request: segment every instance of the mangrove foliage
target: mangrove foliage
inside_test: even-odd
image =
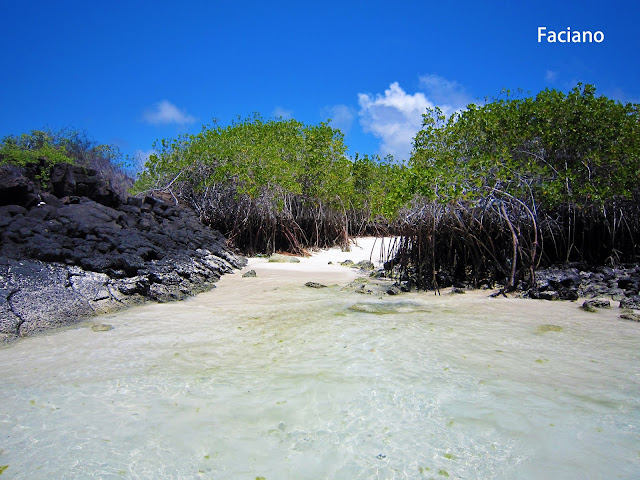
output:
[[[416,196],[401,222],[405,236],[404,264],[419,272],[416,281],[425,287],[438,288],[438,273],[445,272],[457,279],[474,284],[498,281],[510,289],[522,281],[529,285],[535,283],[535,271],[538,266],[566,262],[599,264],[637,261],[640,226],[638,191],[640,176],[640,118],[637,104],[623,104],[595,94],[595,87],[579,85],[567,94],[554,90],[545,90],[533,97],[507,96],[481,106],[471,105],[464,111],[447,118],[435,108],[424,115],[423,129],[416,136],[409,168],[415,176]]]
[[[204,222],[222,231],[233,243],[249,253],[285,250],[301,253],[305,248],[347,245],[349,236],[374,233],[386,223],[376,220],[378,215],[392,216],[402,203],[386,194],[403,171],[399,166],[366,156],[348,160],[342,133],[328,124],[306,125],[295,120],[265,120],[257,114],[244,119],[240,118],[227,126],[214,125],[205,127],[198,135],[185,135],[172,140],[162,140],[155,145],[156,154],[151,155],[135,185],[138,192],[168,192],[177,201],[185,202],[197,211]]]
[[[249,253],[283,250],[298,252],[311,247],[346,245],[349,236],[368,234],[395,234],[401,237],[386,266],[422,288],[437,288],[459,282],[475,285],[499,283],[510,289],[534,283],[537,267],[560,262],[614,263],[637,262],[640,230],[639,194],[640,168],[640,120],[638,104],[624,104],[596,94],[593,86],[580,84],[568,93],[547,89],[534,96],[506,94],[502,97],[447,116],[437,109],[425,111],[422,129],[416,135],[410,160],[404,163],[372,156],[347,157],[343,134],[328,123],[309,126],[295,120],[265,120],[257,114],[225,125],[205,126],[200,133],[158,142],[135,185],[136,192],[165,192],[196,210],[203,221],[222,231],[234,244]]]
[[[86,131],[66,128],[58,131],[49,130],[36,130],[18,135],[7,135],[0,142],[0,165],[27,167],[34,170],[36,178],[46,187],[53,166],[58,163],[67,163],[81,166],[93,170],[115,190],[125,197],[133,184],[133,179],[130,174],[130,167],[117,146],[101,144],[90,138]]]

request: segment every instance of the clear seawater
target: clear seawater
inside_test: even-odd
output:
[[[640,479],[640,324],[619,319],[617,308],[587,314],[576,303],[486,298],[487,292],[437,296],[427,292],[380,298],[340,290],[337,286],[321,289],[306,288],[302,276],[273,269],[253,279],[233,275],[222,278],[218,289],[183,302],[144,306],[94,320],[114,326],[107,332],[94,332],[86,325],[20,341],[0,350],[0,466],[7,466],[1,478],[40,479],[281,479]]]

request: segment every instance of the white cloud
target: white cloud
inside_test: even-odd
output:
[[[558,75],[556,71],[548,70],[547,70],[545,74],[545,81],[552,83],[556,81]]]
[[[331,126],[340,130],[345,134],[349,132],[353,124],[355,113],[354,109],[346,105],[341,105],[341,104],[323,108],[321,111],[321,115],[325,118],[331,119]]]
[[[408,159],[412,148],[412,139],[422,126],[422,114],[429,108],[433,108],[434,104],[428,100],[423,93],[408,94],[400,87],[398,82],[394,82],[383,94],[374,95],[359,93],[358,97],[360,122],[364,131],[381,139],[380,153],[384,155],[391,154],[397,159]]]
[[[418,131],[422,128],[422,116],[428,108],[438,106],[446,116],[463,109],[474,100],[459,83],[434,74],[429,74],[419,77],[419,83],[422,90],[412,94],[405,92],[396,81],[382,95],[358,94],[360,122],[364,131],[381,139],[380,154],[385,155],[390,153],[397,159],[408,159],[412,149],[413,139]]]
[[[179,108],[167,100],[163,100],[154,104],[153,108],[149,109],[144,113],[143,117],[146,122],[154,125],[173,124],[184,125],[194,123],[196,118],[179,109]]]
[[[474,102],[473,98],[467,93],[463,86],[456,81],[449,80],[436,74],[429,74],[419,77],[420,85],[425,91],[429,100],[439,106],[446,115],[463,109],[469,104]]]
[[[277,118],[290,119],[293,117],[293,112],[294,111],[285,109],[279,106],[278,106],[274,109],[273,113],[273,117]]]

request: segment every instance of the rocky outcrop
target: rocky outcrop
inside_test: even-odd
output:
[[[579,298],[609,297],[614,300],[624,301],[637,295],[640,283],[640,267],[636,266],[624,268],[620,267],[614,268],[605,266],[591,267],[584,265],[578,266],[556,267],[542,270],[536,272],[536,286],[523,292],[523,296],[536,299],[555,300],[575,300]]]
[[[9,340],[150,300],[162,302],[181,299],[211,288],[220,276],[244,265],[247,260],[236,255],[225,246],[225,239],[220,233],[203,225],[192,211],[175,206],[153,197],[123,199],[93,171],[65,164],[54,165],[45,187],[36,177],[35,168],[1,167],[0,173],[0,340]]]

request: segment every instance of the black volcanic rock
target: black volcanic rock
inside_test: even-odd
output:
[[[14,166],[7,165],[0,168],[0,206],[11,205],[25,205],[33,203],[36,199],[35,193],[35,186],[32,180],[27,177],[24,169]]]
[[[633,304],[632,298],[637,298],[640,281],[640,269],[636,266],[625,266],[614,267],[581,265],[579,269],[574,266],[557,266],[544,269],[536,272],[536,282],[535,286],[524,292],[522,296],[535,299],[551,299],[574,300],[581,298],[587,298],[608,297],[615,300],[620,300],[622,305]]]
[[[247,261],[230,251],[226,246],[224,237],[217,231],[203,225],[192,211],[171,205],[153,197],[121,199],[94,171],[59,163],[53,167],[47,189],[43,190],[34,173],[36,168],[0,167],[0,340],[8,340],[149,300],[166,301],[181,299],[213,287],[220,276],[244,265]]]

